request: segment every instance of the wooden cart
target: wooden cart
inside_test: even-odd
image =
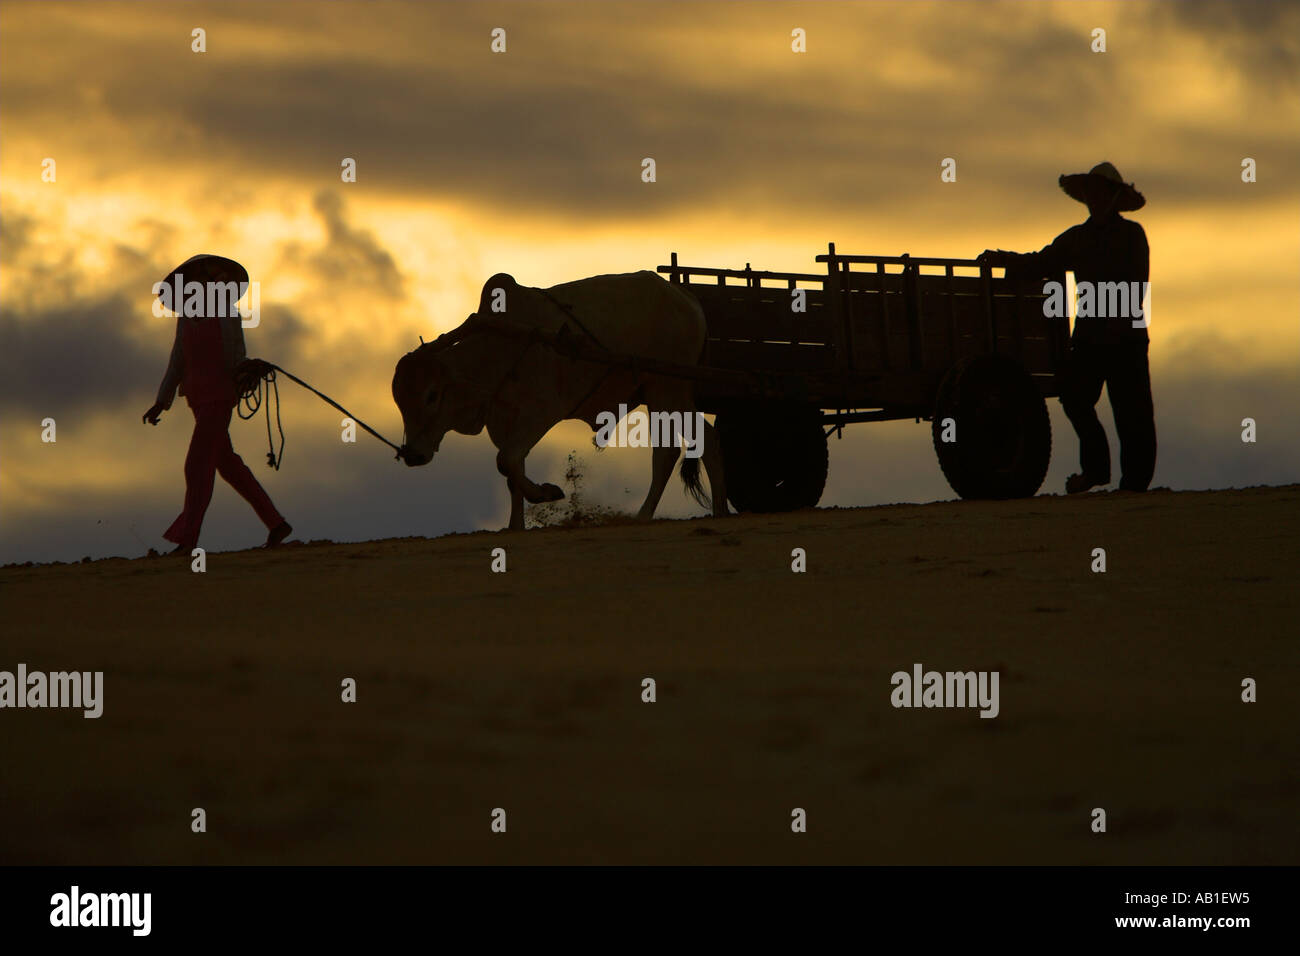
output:
[[[1034,495],[1042,483],[1050,460],[1051,436],[1045,398],[1057,395],[1068,342],[1068,318],[1045,317],[1043,282],[1007,278],[1000,267],[978,260],[837,254],[834,244],[815,260],[826,265],[824,274],[700,268],[679,264],[676,252],[658,271],[696,296],[707,318],[707,345],[695,374],[698,407],[717,416],[730,501],[740,511],[780,511],[816,505],[827,474],[827,437],[851,423],[910,418],[931,421],[935,449],[947,481],[962,498],[1008,498]]]

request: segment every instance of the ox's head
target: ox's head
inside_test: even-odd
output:
[[[399,454],[408,466],[424,465],[430,461],[448,431],[476,434],[482,430],[484,397],[479,389],[464,380],[457,372],[453,347],[460,337],[455,333],[449,333],[434,342],[426,343],[398,361],[392,383],[392,394],[402,416],[406,439]]]

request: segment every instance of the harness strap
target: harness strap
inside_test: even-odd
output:
[[[581,331],[599,347],[603,349],[604,347],[600,341],[581,321],[575,314],[570,306],[557,300],[546,289],[538,289],[540,293],[567,316],[572,321],[576,324]]]

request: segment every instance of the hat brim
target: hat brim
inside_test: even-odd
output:
[[[1115,211],[1132,211],[1142,208],[1145,204],[1145,199],[1132,183],[1118,183],[1103,176],[1093,173],[1080,173],[1060,176],[1059,183],[1062,190],[1071,198],[1086,204],[1090,195],[1094,190],[1103,189],[1120,193]]]
[[[185,282],[196,281],[201,283],[214,282],[226,283],[233,282],[246,286],[249,281],[247,270],[239,263],[226,257],[204,254],[187,260],[169,272],[162,281],[168,285],[172,284],[175,276],[179,273]]]

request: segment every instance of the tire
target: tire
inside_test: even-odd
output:
[[[823,492],[828,470],[828,449],[819,409],[800,405],[766,403],[723,412],[717,416],[716,425],[721,447],[728,499],[737,511],[763,513],[784,512],[817,505]]]
[[[1051,428],[1046,404],[1034,382],[1019,363],[1004,355],[988,354],[961,359],[950,371],[939,388],[932,425],[933,442],[942,471],[953,490],[963,499],[1008,499],[1034,496],[1045,478],[1051,456]],[[945,420],[951,418],[955,423],[955,441],[944,442]]]

